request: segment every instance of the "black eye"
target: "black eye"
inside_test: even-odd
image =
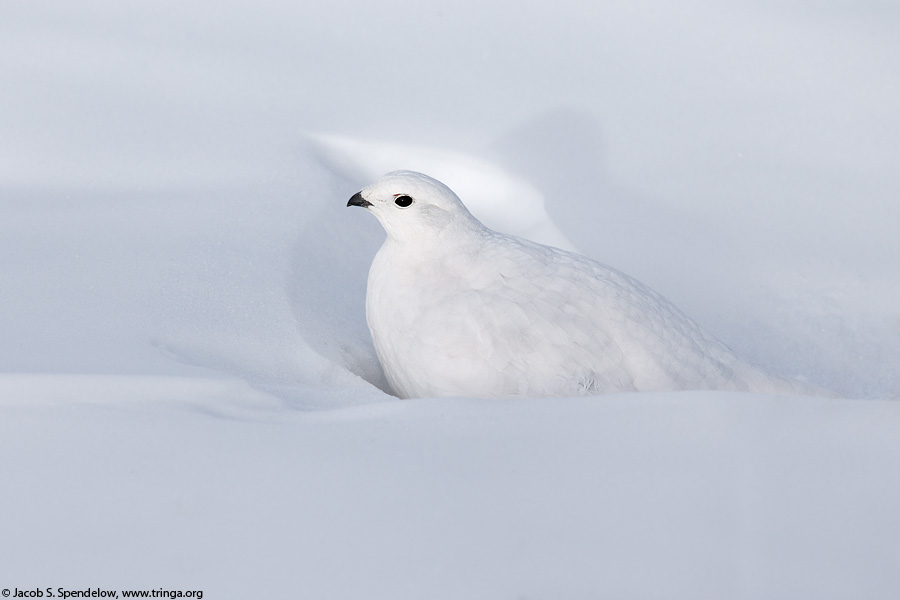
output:
[[[401,195],[395,198],[395,204],[401,207],[407,207],[412,204],[413,200],[410,196],[406,195]]]

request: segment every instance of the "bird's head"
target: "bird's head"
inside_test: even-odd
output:
[[[460,231],[481,225],[469,212],[454,192],[444,184],[426,175],[411,171],[396,171],[387,174],[350,198],[346,206],[362,206],[375,215],[390,237],[398,241],[421,241],[438,238],[448,231]]]

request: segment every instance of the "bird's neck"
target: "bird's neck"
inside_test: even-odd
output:
[[[458,248],[476,244],[485,237],[487,230],[481,222],[467,214],[469,218],[461,219],[455,219],[449,222],[440,224],[428,223],[418,227],[407,227],[399,231],[389,231],[387,240],[400,251],[411,255],[426,256],[432,254],[444,254],[452,252]]]

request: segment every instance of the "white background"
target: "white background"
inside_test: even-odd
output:
[[[892,598],[900,589],[900,436],[900,177],[900,10],[891,2],[586,2],[332,3],[12,2],[3,3],[0,36],[0,587],[203,589],[206,597],[389,598]],[[659,291],[742,356],[784,377],[799,377],[838,392],[845,400],[692,392],[571,399],[398,401],[387,394],[364,321],[365,276],[384,234],[370,214],[345,207],[347,198],[385,171],[421,169],[453,186],[474,213],[494,228],[573,248],[631,274]]]

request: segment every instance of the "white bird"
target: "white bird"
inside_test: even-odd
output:
[[[455,193],[441,182],[414,171],[391,172],[353,196],[346,205],[364,207],[377,218],[388,234],[369,270],[365,313],[379,361],[393,390],[400,398],[462,396],[476,397],[571,396],[623,391],[663,391],[693,389],[745,390],[772,393],[803,393],[811,390],[800,383],[780,380],[743,361],[657,293],[627,275],[583,256],[491,230],[471,215]]]

